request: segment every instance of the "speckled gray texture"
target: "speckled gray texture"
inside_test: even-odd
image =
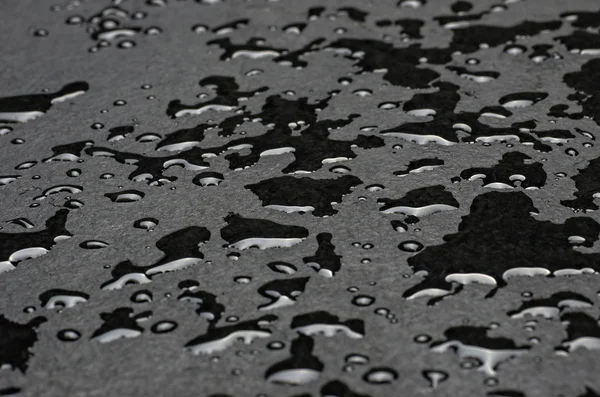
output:
[[[21,124],[0,123],[14,129],[0,138],[0,176],[19,175],[17,180],[0,188],[2,233],[25,233],[44,229],[44,223],[72,198],[85,204],[68,212],[66,228],[73,238],[57,242],[47,254],[18,263],[17,269],[0,274],[0,314],[11,322],[25,324],[39,315],[48,320],[38,326],[25,370],[7,367],[0,370],[0,390],[24,396],[304,396],[324,396],[323,386],[337,379],[356,392],[334,396],[484,396],[506,391],[519,392],[528,397],[580,396],[599,391],[600,350],[581,348],[562,356],[555,352],[568,337],[564,314],[578,311],[598,320],[598,275],[513,277],[490,298],[490,285],[473,284],[436,302],[426,298],[407,299],[404,293],[425,279],[415,274],[407,259],[421,255],[397,249],[400,242],[415,240],[427,247],[448,244],[442,237],[457,233],[475,198],[490,192],[528,196],[540,214],[529,216],[561,225],[581,216],[600,223],[598,212],[560,204],[575,197],[575,175],[599,155],[597,143],[575,129],[598,135],[593,110],[585,109],[581,118],[549,116],[552,105],[569,104],[568,113],[581,112],[581,100],[563,79],[595,57],[571,52],[557,38],[582,30],[597,36],[598,26],[576,27],[565,12],[598,12],[598,1],[477,1],[461,16],[487,12],[469,26],[514,26],[525,21],[561,23],[556,29],[508,40],[467,54],[451,53],[449,62],[413,62],[412,69],[430,69],[440,75],[420,88],[395,85],[380,71],[367,70],[333,49],[340,38],[372,40],[399,48],[420,44],[423,49],[450,47],[454,33],[434,18],[453,15],[451,1],[429,0],[416,9],[395,1],[225,1],[212,4],[190,1],[123,1],[113,5],[129,12],[147,12],[143,19],[116,16],[127,26],[141,27],[132,49],[119,48],[122,37],[94,53],[88,50],[100,44],[85,30],[96,25],[89,19],[113,3],[107,0],[62,2],[32,0],[0,1],[0,96],[7,97],[57,91],[69,82],[84,81],[90,85],[85,94],[52,106],[44,116]],[[281,171],[294,160],[294,153],[260,157],[256,163],[242,170],[230,169],[230,142],[267,133],[273,126],[264,120],[246,121],[229,137],[218,136],[219,127],[205,131],[200,148],[227,148],[204,160],[225,179],[219,186],[202,187],[191,182],[200,171],[172,167],[162,174],[177,179],[160,187],[129,179],[137,166],[90,154],[99,147],[148,157],[179,156],[179,152],[156,151],[157,142],[142,143],[135,139],[145,133],[167,134],[203,123],[220,123],[236,112],[209,112],[173,119],[165,113],[172,99],[187,104],[202,102],[199,93],[215,94],[197,82],[211,75],[232,76],[243,91],[269,88],[235,106],[257,116],[271,95],[293,100],[307,96],[309,104],[331,97],[316,117],[318,121],[347,119],[356,114],[348,125],[330,131],[329,140],[352,141],[362,134],[382,141],[375,148],[353,147],[354,159],[319,165],[310,174],[294,176],[321,179],[340,177],[331,167],[344,166],[362,182],[334,206],[337,213],[328,217],[278,211],[262,207],[261,199],[243,186],[286,175]],[[535,131],[566,130],[573,135],[564,143],[547,143],[549,152],[504,137],[488,145],[463,141],[470,133],[459,131],[455,145],[419,144],[379,133],[404,123],[435,120],[408,115],[405,106],[415,94],[436,92],[436,81],[457,84],[460,101],[453,112],[477,112],[511,93],[544,92],[549,96],[532,106],[512,110],[508,119],[479,118],[480,122],[499,128],[534,119]],[[364,320],[365,337],[312,335],[315,356],[325,365],[317,381],[298,386],[274,384],[264,377],[271,366],[291,357],[290,344],[299,334],[289,326],[295,316],[321,310],[343,319]],[[254,319],[270,314],[277,316],[270,336],[247,345],[239,342],[218,353],[194,355],[183,348],[190,340],[209,331],[209,322],[195,312],[197,304],[178,300],[182,280],[197,280],[200,290],[213,294],[225,310],[216,327]],[[151,277],[151,283],[114,290],[101,289],[118,263],[129,259],[137,266],[153,265],[164,255],[155,245],[160,238],[192,225],[208,228],[212,237],[198,249],[205,257],[192,267]],[[494,376],[475,369],[465,369],[456,353],[431,351],[432,342],[445,340],[444,331],[457,326],[490,327],[488,337],[502,337],[529,349],[526,354],[501,363]],[[310,236],[291,248],[234,250],[220,235],[231,212],[247,217],[307,228]],[[483,187],[482,181],[454,180],[464,169],[494,167],[505,153],[519,151],[542,165],[547,178],[540,189],[499,190]],[[422,217],[402,234],[389,223],[406,216],[379,212],[378,198],[399,199],[415,189],[442,184],[460,204],[457,209]],[[307,66],[296,68],[275,63],[272,56],[256,59],[242,56],[220,61],[225,50],[207,42],[224,37],[239,45],[251,38],[263,38],[266,46],[294,51],[322,37],[315,51],[298,56]],[[511,318],[507,313],[529,300],[528,291],[541,300],[561,290],[581,294],[593,303],[588,308],[565,308],[557,318]],[[131,307],[135,314],[152,311],[139,337],[100,343],[91,337],[103,324],[100,314]],[[271,280],[310,277],[308,284],[292,306],[263,311],[257,308],[270,300],[256,291]],[[330,233],[342,268],[331,278],[321,276],[302,259],[315,255],[319,233]],[[55,288],[89,294],[88,301],[63,310],[43,309],[38,295]],[[53,155],[52,147],[93,140],[77,161],[42,162]],[[442,167],[401,177],[393,175],[414,160],[436,157],[445,161]],[[398,26],[377,26],[380,20],[414,19],[423,21],[420,38],[407,38]],[[492,226],[463,258],[474,263],[500,237]],[[501,74],[490,82],[479,83],[457,76],[447,65]],[[399,377],[388,384],[371,384],[362,378],[372,368],[392,368]],[[114,203],[104,194],[134,189],[146,195],[134,203]],[[43,189],[66,184],[83,187],[80,193],[61,192],[36,201]],[[135,131],[120,141],[107,141],[111,127],[133,125]],[[277,261],[292,263],[298,270],[293,276],[274,272],[266,264]],[[548,58],[536,63],[529,56],[534,45],[551,44]],[[166,334],[153,333],[150,326],[162,320],[176,321],[178,328]],[[210,29],[245,17],[249,24],[221,34]],[[587,246],[567,248],[593,256],[600,253],[597,233]],[[449,376],[433,389],[422,371],[443,371]],[[346,366],[345,357],[353,352],[369,356],[369,364]],[[135,221],[149,216],[160,221],[151,231],[133,228]],[[152,303],[133,303],[129,298],[138,290],[152,291]],[[72,342],[61,341],[56,334],[65,329],[77,330],[82,338]],[[541,248],[534,240],[504,247],[507,252]],[[364,308],[351,303],[357,294],[375,297],[375,303]],[[342,12],[346,6],[365,11],[365,21],[355,20]],[[107,248],[92,250],[79,247],[87,239],[109,243]],[[505,50],[513,41],[527,48],[525,54],[511,55]],[[30,230],[5,221],[25,217],[35,226]],[[285,32],[284,26],[300,22],[308,25],[301,33]],[[307,18],[310,7],[325,7],[319,18]],[[70,25],[67,18],[80,14],[87,23]],[[14,168],[27,161],[38,161],[34,167],[19,171]],[[266,347],[275,340],[286,344],[280,351]],[[430,343],[415,343],[415,336],[430,335]],[[383,307],[393,314],[389,319],[374,312]],[[440,255],[435,267],[449,263],[449,256]],[[396,109],[380,109],[384,102],[398,102]],[[7,363],[7,347],[0,351],[0,365]],[[353,91],[370,89],[373,95],[361,97]],[[75,167],[83,172],[77,178],[66,176]],[[496,206],[497,216],[516,213]],[[208,31],[196,34],[194,25],[207,25]],[[150,27],[159,27],[160,35],[144,34]],[[234,281],[239,276],[252,277],[246,285]],[[380,192],[365,189],[375,183],[384,187]],[[580,263],[564,263],[563,268],[581,268]],[[233,251],[242,254],[237,261],[227,257]],[[3,339],[17,334],[0,329]],[[567,155],[567,148],[577,149],[578,156]],[[105,172],[115,174],[112,179],[100,179]],[[475,66],[466,63],[471,57],[480,60]],[[584,97],[594,96],[592,83]],[[39,37],[39,29],[47,30],[48,36]],[[353,79],[347,86],[339,78]]]

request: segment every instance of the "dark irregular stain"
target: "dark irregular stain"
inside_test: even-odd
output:
[[[18,370],[23,373],[27,371],[30,359],[33,355],[31,350],[38,340],[37,328],[48,320],[44,317],[37,317],[24,324],[14,322],[8,319],[4,316],[0,314],[0,366],[8,365],[13,369]]]
[[[264,206],[286,212],[309,211],[316,217],[335,215],[338,211],[333,208],[332,202],[341,203],[343,196],[350,193],[354,187],[363,183],[360,179],[351,175],[345,175],[335,179],[326,179],[298,178],[290,176],[280,177],[264,180],[255,184],[246,185],[245,188],[250,190],[260,198]]]

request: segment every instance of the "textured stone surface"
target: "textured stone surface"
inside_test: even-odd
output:
[[[361,1],[238,1],[112,0],[57,2],[24,0],[0,3],[1,70],[0,113],[0,291],[0,394],[31,396],[195,395],[204,396],[375,396],[399,395],[518,396],[593,396],[599,394],[600,344],[598,289],[600,219],[595,195],[600,194],[598,137],[600,87],[597,76],[600,48],[598,1]]]

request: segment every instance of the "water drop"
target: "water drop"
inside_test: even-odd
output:
[[[408,240],[410,241],[405,241],[399,244],[398,248],[403,251],[412,253],[417,252],[423,249],[425,247],[420,242],[412,240]]]
[[[82,171],[79,169],[70,169],[72,170],[68,170],[66,174],[70,177],[77,177],[81,175]]]
[[[152,142],[162,139],[161,135],[154,133],[146,133],[141,135],[136,138],[136,141],[144,143],[148,142]]]
[[[153,296],[151,292],[147,290],[136,291],[131,297],[130,300],[135,303],[144,303],[151,302],[152,300],[152,296]]]
[[[227,256],[228,259],[235,261],[239,260],[240,256],[241,256],[240,254],[236,252],[231,252],[233,253],[228,253]]]
[[[192,26],[191,30],[195,33],[203,33],[208,31],[208,26],[200,24],[199,24]]]
[[[37,161],[28,161],[20,164],[15,167],[16,170],[22,170],[29,169],[36,165],[37,163]]]
[[[68,17],[66,21],[66,24],[73,25],[80,24],[84,22],[84,18],[82,16],[78,15],[73,15],[69,17]]]
[[[398,377],[398,373],[394,370],[390,368],[384,367],[376,367],[378,368],[373,368],[364,374],[362,378],[367,383],[380,385],[381,384],[388,384],[394,382]]]
[[[217,186],[224,181],[224,177],[222,174],[215,172],[204,172],[197,175],[193,178],[192,182],[196,185],[204,187],[213,186]]]
[[[151,230],[157,226],[159,222],[158,219],[152,218],[141,218],[143,219],[136,220],[134,223],[133,227],[139,229]]]
[[[131,40],[124,40],[117,44],[118,48],[125,49],[129,49],[135,47],[135,42]]]
[[[374,184],[366,187],[365,189],[371,192],[375,192],[384,190],[385,188],[383,185],[379,184]]]
[[[150,36],[157,35],[161,34],[163,30],[158,27],[150,27],[145,30],[145,34]]]
[[[108,247],[109,245],[108,243],[98,240],[87,240],[79,244],[80,248],[89,249],[100,249]]]
[[[65,342],[72,342],[76,341],[81,338],[81,334],[79,331],[72,329],[66,329],[59,331],[57,334],[58,339]]]
[[[380,104],[379,103],[378,107],[385,110],[394,109],[398,107],[400,103],[396,102],[384,102]]]
[[[104,196],[109,198],[112,201],[116,203],[128,203],[140,201],[146,195],[143,192],[135,190],[126,190],[126,191],[110,193],[105,194]]]
[[[371,296],[365,295],[356,295],[352,300],[353,305],[364,307],[372,305],[375,302],[375,298]]]
[[[448,379],[449,376],[447,372],[443,371],[433,370],[426,370],[422,372],[422,374],[430,383],[430,387],[433,389],[437,388],[438,385]]]
[[[428,335],[424,334],[419,334],[421,335],[417,335],[414,339],[415,342],[420,343],[426,343],[430,342],[432,338]]]
[[[348,364],[359,365],[365,365],[369,363],[369,357],[365,355],[356,353],[350,353],[352,354],[348,354],[345,358],[345,362]]]
[[[286,262],[279,261],[277,262],[272,262],[266,265],[271,269],[271,270],[278,273],[289,274],[293,274],[297,272],[297,268],[293,265]]]
[[[251,282],[252,278],[248,276],[236,276],[234,279],[235,282],[239,284],[247,284]]]
[[[416,9],[421,7],[425,4],[423,0],[400,0],[397,4],[399,7]]]
[[[267,348],[271,350],[280,350],[284,348],[285,346],[285,344],[283,342],[279,341],[274,341],[267,344]]]
[[[330,168],[330,172],[332,172],[340,174],[346,174],[352,171],[351,170],[351,169],[345,166],[335,166]]]
[[[484,385],[491,387],[496,386],[497,386],[499,382],[497,378],[489,377],[484,380]]]
[[[504,51],[509,54],[512,55],[517,55],[522,54],[526,51],[526,47],[525,47],[521,45],[508,45],[510,46],[505,47]]]
[[[565,151],[566,154],[573,157],[579,155],[579,153],[576,149],[572,148],[567,148]]]
[[[34,31],[34,36],[37,37],[45,37],[49,35],[49,32],[45,29],[38,29]]]
[[[374,313],[378,315],[387,316],[389,313],[389,309],[385,308],[378,308],[374,310]]]
[[[159,334],[168,333],[174,330],[178,327],[177,323],[173,321],[166,320],[164,321],[160,321],[152,325],[151,330],[154,333]]]
[[[353,94],[358,96],[361,97],[365,97],[370,96],[372,95],[372,91],[367,89],[357,89],[352,92]]]
[[[74,200],[68,200],[64,205],[64,207],[74,209],[80,208],[84,206],[84,204],[82,201],[72,199]]]

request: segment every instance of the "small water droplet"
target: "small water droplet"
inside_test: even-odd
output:
[[[394,370],[390,368],[384,367],[377,367],[370,370],[363,375],[363,380],[368,383],[373,384],[388,384],[394,382],[398,377],[398,373]]]
[[[579,155],[579,153],[576,149],[572,148],[567,148],[566,150],[565,148],[565,153],[570,156],[574,157]]]
[[[154,228],[158,225],[159,221],[157,219],[153,218],[143,218],[134,222],[133,228],[149,230]]]
[[[430,342],[432,338],[429,335],[425,334],[419,334],[421,335],[417,335],[414,339],[415,342],[420,343],[426,343]]]
[[[352,354],[348,354],[345,358],[345,362],[348,364],[361,365],[365,365],[369,363],[369,357],[365,355],[356,353],[350,353]]]
[[[234,252],[227,254],[227,258],[231,260],[235,261],[239,260],[240,256],[241,256],[240,253]]]
[[[192,26],[192,28],[191,30],[195,33],[203,33],[209,30],[208,26],[199,24]]]
[[[125,49],[129,49],[135,47],[135,42],[131,40],[124,40],[120,42],[119,42],[117,46],[118,48]]]
[[[372,305],[375,302],[375,298],[371,296],[365,295],[356,295],[352,300],[353,305],[364,307]]]
[[[280,350],[284,348],[285,346],[285,344],[283,342],[279,341],[272,341],[274,342],[270,342],[267,346],[268,349],[273,350]]]
[[[405,241],[399,244],[398,248],[403,251],[412,253],[417,252],[423,249],[425,247],[420,242],[412,240],[408,240],[410,241]]]
[[[176,322],[168,320],[164,320],[166,321],[160,321],[152,325],[151,330],[154,333],[159,334],[168,333],[174,330],[179,326]]]
[[[426,370],[422,372],[422,374],[430,383],[430,387],[433,389],[437,388],[438,385],[448,379],[449,376],[447,372],[443,371],[433,370]]]
[[[84,19],[82,16],[78,15],[71,15],[73,16],[69,16],[66,21],[66,24],[72,25],[79,24],[83,23]]]
[[[389,313],[389,309],[385,308],[378,308],[374,310],[374,313],[378,315],[387,316]]]
[[[239,284],[247,284],[251,282],[252,278],[248,276],[238,276],[234,278],[234,281]]]
[[[157,35],[161,34],[163,30],[158,27],[152,26],[154,27],[150,27],[145,30],[145,34],[150,36]]]
[[[384,102],[378,105],[378,106],[380,109],[387,110],[398,108],[399,104],[398,102]]]
[[[512,44],[514,45],[509,45],[505,47],[504,52],[511,55],[517,55],[522,54],[527,50],[526,47],[525,47],[521,45],[516,45]]]
[[[161,139],[161,135],[154,133],[146,133],[141,135],[136,138],[136,141],[143,143],[149,142],[153,142]]]
[[[81,334],[79,331],[72,329],[66,329],[59,331],[57,334],[58,339],[65,342],[72,342],[76,341],[81,338]]]
[[[384,190],[385,188],[383,185],[379,184],[374,184],[366,187],[365,189],[371,192],[375,192]]]
[[[78,200],[68,200],[64,205],[64,207],[73,209],[80,208],[84,206],[84,204],[82,201]]]
[[[45,29],[38,29],[34,31],[34,36],[37,37],[45,37],[49,35],[49,32]]]
[[[66,174],[70,177],[77,177],[81,175],[82,171],[79,169],[70,169],[72,170],[68,170]]]
[[[330,171],[335,173],[342,174],[346,174],[352,171],[351,170],[351,169],[345,166],[335,166],[330,168]]]
[[[151,302],[152,300],[152,294],[150,291],[146,290],[136,291],[131,297],[130,300],[135,303],[142,303]]]
[[[108,243],[98,240],[87,240],[79,244],[80,248],[89,249],[100,249],[108,247],[109,245]]]
[[[139,20],[144,19],[146,18],[148,14],[146,12],[140,11],[136,11],[138,12],[134,12],[131,17],[133,18],[131,19]]]
[[[491,387],[496,386],[500,383],[499,382],[497,378],[489,377],[484,380],[484,385]]]

